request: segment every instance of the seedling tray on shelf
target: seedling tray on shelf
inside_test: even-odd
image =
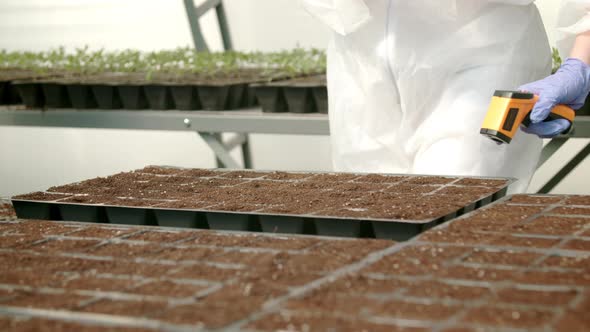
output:
[[[434,226],[485,205],[504,196],[511,180],[495,178],[442,177],[438,176],[302,172],[234,171],[215,169],[189,169],[149,166],[144,169],[52,188],[45,191],[14,197],[12,201],[19,218],[76,221],[121,224],[150,225],[229,230],[326,235],[331,236],[388,238],[398,240],[408,239]]]
[[[22,99],[27,107],[93,109],[91,108],[108,109],[142,109],[165,110],[175,109],[182,110],[229,110],[250,107],[254,105],[254,100],[248,93],[248,80],[235,80],[224,83],[170,82],[146,82],[142,79],[133,80],[129,79],[122,80],[92,79],[83,80],[58,78],[47,80],[23,80],[14,82]]]

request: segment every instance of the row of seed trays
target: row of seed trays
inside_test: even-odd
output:
[[[143,169],[51,188],[44,192],[39,192],[13,197],[12,201],[19,218],[76,221],[96,223],[129,224],[277,233],[309,234],[331,236],[382,238],[401,240],[410,238],[427,229],[496,200],[505,194],[511,180],[501,179],[403,175],[336,173],[258,171],[234,171],[218,169],[189,169],[151,166]]]
[[[519,331],[558,332],[589,331],[590,324],[590,196],[519,195],[507,197],[429,230],[405,243],[385,240],[249,233],[55,221],[25,220],[0,222],[0,330],[5,331],[342,331]]]
[[[232,110],[262,106],[264,112],[292,112],[296,113],[327,112],[326,59],[324,51],[299,49],[270,53],[255,52],[247,53],[230,51],[213,53],[201,52],[186,48],[169,51],[145,52],[130,50],[109,52],[80,49],[70,53],[61,48],[45,52],[14,52],[0,51],[0,104],[14,104],[23,103],[28,108],[56,109],[71,108],[75,109],[180,110]],[[269,86],[280,95],[280,101],[271,107],[268,98]],[[280,81],[280,89],[273,85]]]

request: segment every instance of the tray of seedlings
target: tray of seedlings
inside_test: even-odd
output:
[[[73,53],[60,49],[37,53],[25,52],[0,52],[0,77],[8,77],[11,71],[18,70],[34,74],[21,77],[14,77],[6,80],[27,107],[46,108],[102,109],[203,110],[229,110],[253,107],[258,104],[250,84],[271,82],[296,78],[305,79],[325,72],[325,55],[322,51],[297,49],[272,53],[253,53],[231,52],[213,53],[199,52],[186,48],[148,53],[132,50],[116,52],[92,51],[80,48]]]
[[[215,169],[190,169],[150,166],[143,169],[51,188],[44,192],[37,192],[13,197],[12,202],[19,218],[76,221],[121,224],[150,225],[211,229],[324,235],[331,236],[388,238],[398,240],[408,239],[434,226],[485,205],[505,195],[511,179],[382,174],[326,173],[316,172],[238,171]]]

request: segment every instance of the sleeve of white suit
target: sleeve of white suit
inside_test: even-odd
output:
[[[562,0],[562,6],[559,13],[557,25],[557,29],[558,33],[557,38],[557,44],[561,57],[565,59],[568,57],[573,46],[576,35],[589,31],[590,31],[590,0]]]
[[[488,0],[491,2],[501,3],[513,5],[528,5],[534,2],[536,0]]]
[[[303,7],[313,16],[321,21],[339,34],[346,35],[358,29],[371,19],[371,14],[364,0],[301,0]]]

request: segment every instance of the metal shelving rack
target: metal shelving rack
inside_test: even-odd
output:
[[[116,129],[187,131],[196,132],[208,144],[223,167],[234,168],[241,168],[240,163],[230,156],[230,150],[241,146],[243,153],[243,164],[245,168],[251,168],[250,153],[247,138],[248,133],[307,135],[329,135],[328,115],[322,114],[263,113],[259,108],[231,111],[135,111],[119,110],[115,111],[95,110],[75,110],[51,109],[43,111],[39,110],[20,110],[13,107],[0,107],[0,126],[25,126]],[[550,141],[544,148],[539,167],[543,164],[570,139],[590,139],[590,116],[579,116],[576,120],[575,131],[566,136],[560,136]],[[540,189],[540,193],[548,193],[590,154],[590,142],[577,155],[568,162]],[[225,142],[221,140],[221,133],[236,133],[235,137]]]
[[[240,163],[231,157],[230,151],[240,146],[243,157],[242,164],[244,168],[252,168],[251,154],[248,138],[248,133],[310,135],[329,135],[328,115],[321,114],[263,113],[259,108],[244,110],[222,111],[146,111],[115,110],[111,111],[97,110],[24,110],[9,106],[0,106],[0,126],[21,126],[120,129],[190,131],[196,132],[214,152],[219,167],[241,168]],[[217,17],[224,50],[231,50],[233,46],[222,0],[208,0],[196,7],[193,0],[183,0],[186,10],[196,50],[207,52],[209,48],[200,27],[199,19],[211,10],[215,10]],[[569,140],[590,138],[590,116],[578,116],[575,131],[566,136],[557,137],[544,147],[539,166],[543,164]],[[538,191],[547,194],[557,185],[590,154],[590,142],[577,155],[568,162]],[[236,135],[226,142],[222,140],[222,133],[235,133]]]
[[[328,135],[329,131],[327,115],[316,113],[303,114],[281,113],[263,113],[261,109],[255,109],[224,111],[166,111],[94,110],[49,109],[44,111],[40,110],[21,110],[14,107],[0,107],[0,126],[26,126],[51,127],[118,129],[192,131],[198,134],[214,152],[220,167],[235,168],[241,168],[240,164],[230,156],[231,150],[238,147],[242,148],[244,168],[251,168],[251,157],[248,140],[248,133],[310,135]],[[234,137],[225,142],[221,139],[221,133],[236,133]]]

